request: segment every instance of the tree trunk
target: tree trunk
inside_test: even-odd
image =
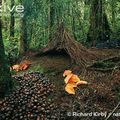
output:
[[[3,15],[2,19],[3,20],[2,23],[3,23],[2,28],[4,28],[5,32],[10,31],[8,30],[8,18],[6,17],[6,15]],[[6,0],[3,0],[3,4],[6,4]],[[4,14],[5,14],[5,13]]]
[[[20,34],[19,47],[19,55],[24,55],[28,48],[27,43],[27,34],[26,21],[26,14],[24,11],[24,15],[21,19],[21,26],[20,31],[21,29]],[[20,3],[23,3],[22,0],[20,0]]]
[[[2,96],[3,98],[5,94],[9,92],[12,87],[12,80],[10,75],[10,71],[8,65],[7,57],[5,55],[4,47],[2,37],[2,21],[0,16],[0,99]],[[0,1],[0,6],[2,3],[2,1]]]
[[[19,55],[24,55],[27,49],[26,45],[27,47],[26,38],[25,28],[26,30],[25,25],[25,21],[23,17],[21,20],[21,28],[20,35],[19,48]]]
[[[104,8],[104,3],[103,1],[105,0],[92,0],[91,7],[90,23],[90,26],[87,37],[87,42],[88,42],[90,46],[95,46],[97,42],[101,42],[108,41],[110,38],[110,32],[111,32],[109,24],[107,18]]]
[[[15,20],[14,15],[14,11],[11,12],[10,25],[10,39],[14,37],[14,30]],[[12,9],[15,3],[15,1],[13,0],[11,0],[11,9]]]
[[[111,5],[112,11],[112,25],[114,31],[116,27],[115,15],[116,17],[115,13],[116,5],[116,0],[112,0],[111,3],[112,7]]]

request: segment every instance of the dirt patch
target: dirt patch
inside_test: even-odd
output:
[[[47,55],[39,57],[31,57],[30,59],[32,62],[31,68],[26,71],[21,72],[17,73],[20,74],[30,71],[28,70],[33,70],[33,72],[36,67],[43,68],[43,72],[46,77],[49,78],[50,82],[54,84],[55,86],[53,95],[55,100],[54,99],[56,106],[57,104],[57,119],[68,120],[104,120],[105,116],[103,116],[99,113],[106,113],[106,117],[117,105],[120,97],[120,71],[118,70],[113,71],[109,72],[104,72],[92,70],[86,70],[79,66],[72,63],[69,57],[69,56],[58,54],[60,55],[55,54],[57,55]],[[63,75],[62,75],[65,69],[70,69],[82,79],[86,80],[89,84],[86,86],[82,86],[77,89],[76,95],[70,95],[66,92],[64,88],[65,86]],[[105,54],[104,50],[100,53],[105,57],[103,58],[108,57],[108,53],[107,49]],[[72,117],[73,112],[80,113],[82,112],[81,116]],[[119,118],[114,116],[110,116],[110,120],[118,120]],[[112,53],[109,52],[109,55],[115,55],[117,51],[111,51]],[[118,113],[119,107],[118,107],[115,112]],[[88,113],[93,113],[91,117]],[[86,116],[85,113],[87,113],[88,114]],[[100,114],[98,116],[97,112],[98,113]],[[97,52],[100,50],[96,51]]]
[[[71,62],[68,56],[61,56],[63,55],[56,56],[46,55],[48,56],[43,56],[39,58],[33,58],[34,61],[35,59],[35,64],[44,67],[45,69],[44,73],[55,85],[55,95],[56,103],[59,107],[60,117],[66,120],[71,118],[67,115],[68,112],[80,112],[82,111],[83,113],[94,112],[92,113],[96,112],[100,113],[101,112],[107,112],[107,115],[111,112],[118,103],[119,101],[120,95],[119,97],[120,87],[120,80],[119,75],[120,71],[104,72],[97,71],[91,70],[84,70],[78,66],[76,65],[71,64]],[[62,75],[65,69],[70,69],[75,73],[79,75],[81,79],[87,80],[89,84],[90,85],[81,87],[77,90],[77,94],[75,96],[69,95],[65,92],[64,87],[64,79]],[[87,116],[85,117],[74,117],[74,119],[79,119],[86,120],[86,119],[91,120],[101,120],[105,119],[105,117],[99,116],[100,117],[92,116]],[[111,116],[110,119],[112,120],[116,120],[119,118]],[[103,51],[104,55],[104,57],[108,56],[107,53],[104,53],[104,50],[100,52],[102,53]],[[108,53],[112,55],[115,53]],[[74,120],[73,119],[73,118],[70,119]],[[117,109],[116,112],[118,111]]]

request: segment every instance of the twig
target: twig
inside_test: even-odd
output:
[[[108,120],[118,107],[119,107],[120,103],[120,101],[115,108],[113,110],[107,117],[105,120]]]

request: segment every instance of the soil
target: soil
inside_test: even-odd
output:
[[[60,116],[58,117],[61,119],[82,120],[104,120],[105,116],[102,116],[102,113],[106,113],[107,117],[110,112],[112,112],[119,102],[120,96],[120,70],[116,70],[103,72],[99,71],[91,70],[85,70],[81,68],[77,65],[71,64],[71,60],[70,60],[69,56],[63,55],[59,55],[55,54],[53,55],[47,55],[35,58],[32,58],[33,62],[33,66],[35,65],[39,65],[44,68],[44,73],[56,87],[55,90],[55,97],[56,103],[59,107]],[[64,70],[69,69],[71,70],[76,74],[80,76],[80,78],[86,80],[89,84],[86,86],[82,86],[77,89],[77,92],[75,96],[69,94],[65,92],[64,87],[65,87],[63,75],[62,77]],[[117,56],[120,52],[120,50],[114,49],[115,50],[101,49],[101,50],[93,48],[89,50],[100,54],[99,55],[100,59],[104,59],[108,57]],[[75,117],[70,117],[67,114],[69,111],[71,115],[74,112],[91,113],[92,111],[93,116],[86,115],[86,117],[81,116]],[[120,116],[118,117],[113,116],[115,115],[111,115],[109,119],[110,120],[118,120]],[[115,112],[115,113],[119,113],[120,107],[118,107]],[[96,113],[98,111],[99,115]]]
[[[38,57],[32,57],[29,59],[33,62],[30,68],[31,69],[36,66],[36,67],[40,66],[43,70],[44,75],[49,78],[49,79],[55,86],[54,93],[55,98],[54,98],[56,103],[58,107],[58,112],[59,114],[57,119],[64,120],[105,120],[109,113],[113,111],[116,106],[118,105],[120,97],[120,70],[116,69],[117,70],[103,72],[101,71],[91,70],[87,70],[82,68],[77,65],[73,64],[68,56],[60,54],[56,54],[52,55],[48,54],[49,55],[45,55]],[[70,95],[66,92],[64,88],[65,86],[64,80],[63,73],[66,69],[72,70],[75,74],[79,75],[80,79],[86,80],[89,84],[85,86],[80,86],[76,91],[76,95]],[[105,59],[105,58],[118,55],[118,51],[120,54],[120,50],[111,50],[103,49],[101,50],[93,48],[92,47],[91,51],[99,53],[101,59]],[[116,117],[115,114],[116,114],[120,112],[120,106],[118,106],[114,114],[109,117],[109,120],[119,120],[120,116],[120,114]],[[26,72],[28,71],[24,71],[16,74],[20,74]],[[75,117],[74,115],[73,113],[75,113]]]

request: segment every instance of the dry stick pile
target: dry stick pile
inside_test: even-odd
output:
[[[42,48],[38,54],[36,55],[40,55],[51,52],[62,52],[60,51],[64,52],[63,51],[70,56],[71,60],[76,63],[83,67],[86,67],[93,64],[93,61],[94,63],[96,59],[98,59],[96,55],[93,52],[89,51],[83,46],[72,38],[65,30],[63,26],[64,25],[60,25],[57,30],[52,39],[47,45],[46,47]]]

